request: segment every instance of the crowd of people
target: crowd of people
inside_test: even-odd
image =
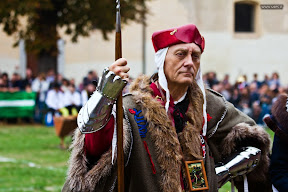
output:
[[[98,74],[94,71],[89,71],[87,75],[83,79],[80,85],[76,85],[74,79],[68,79],[64,77],[60,74],[55,74],[54,70],[50,70],[46,73],[41,73],[35,77],[32,73],[32,70],[28,68],[26,71],[26,77],[22,79],[18,72],[13,73],[12,77],[10,79],[8,74],[4,72],[0,74],[0,92],[12,92],[21,91],[32,92],[32,91],[37,93],[36,101],[35,110],[34,122],[41,123],[45,123],[45,118],[46,114],[59,115],[77,115],[77,113],[80,109],[87,101],[89,97],[95,90],[95,84],[97,84],[98,78]]]
[[[262,125],[264,124],[263,119],[265,115],[270,113],[271,107],[273,103],[276,99],[279,94],[283,93],[287,93],[287,87],[281,84],[279,76],[277,72],[272,73],[271,78],[267,75],[264,76],[264,80],[260,81],[258,78],[258,74],[256,73],[253,74],[253,79],[249,82],[246,75],[240,76],[234,84],[231,84],[229,80],[229,75],[225,75],[225,76],[221,82],[217,78],[216,73],[210,72],[205,74],[203,78],[206,82],[209,87],[216,91],[220,93],[230,102],[237,108],[249,116],[258,124]]]
[[[98,76],[96,71],[89,71],[80,84],[76,86],[74,78],[68,79],[59,74],[56,75],[54,71],[50,70],[46,73],[41,73],[35,77],[32,73],[32,69],[27,68],[25,78],[21,78],[20,74],[16,72],[12,74],[11,79],[6,72],[0,73],[0,92],[10,92],[23,91],[30,92],[32,91],[37,92],[37,96],[35,110],[35,122],[43,123],[46,113],[50,112],[54,115],[67,115],[71,114],[76,115],[79,110],[87,101],[89,97],[95,90],[95,86],[98,80]],[[223,95],[227,101],[231,102],[234,106],[255,120],[256,124],[263,124],[263,117],[267,114],[269,114],[272,103],[279,94],[288,92],[287,88],[281,84],[279,76],[276,72],[272,73],[271,76],[265,75],[263,81],[259,81],[257,72],[253,76],[253,80],[249,81],[248,80],[246,75],[240,76],[235,83],[230,82],[229,75],[225,75],[224,80],[219,80],[215,72],[208,72],[202,77],[207,86]],[[126,87],[124,91],[128,92],[128,87]]]

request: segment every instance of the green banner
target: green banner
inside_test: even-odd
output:
[[[34,115],[35,106],[36,94],[35,92],[29,92],[19,91],[21,92],[16,92],[12,93],[8,92],[0,92],[0,118],[4,118],[31,117],[31,119]]]

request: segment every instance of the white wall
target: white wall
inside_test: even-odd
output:
[[[284,10],[261,10],[260,14],[261,24],[261,34],[259,38],[253,39],[235,39],[232,35],[231,29],[232,23],[232,0],[223,0],[219,1],[211,0],[202,1],[194,0],[152,0],[147,5],[150,13],[147,17],[146,40],[146,72],[149,76],[157,70],[154,64],[154,50],[151,41],[151,36],[154,31],[170,28],[190,23],[195,23],[206,40],[206,47],[202,57],[203,72],[214,70],[218,75],[219,79],[222,79],[225,73],[230,73],[232,83],[240,75],[247,74],[250,81],[254,72],[258,73],[260,81],[266,72],[269,76],[275,71],[279,72],[281,81],[287,85],[288,83],[288,74],[286,76],[288,56],[287,52],[288,48],[288,24],[284,22],[288,20],[288,3],[283,0],[278,0],[274,3],[284,3]],[[114,34],[109,35],[109,41],[104,41],[100,32],[96,30],[90,37],[82,38],[75,44],[70,42],[69,37],[64,36],[65,44],[65,59],[64,76],[68,78],[75,78],[78,84],[89,70],[96,70],[100,76],[102,71],[114,61]],[[128,26],[122,26],[122,49],[123,57],[127,58],[129,66],[131,67],[131,76],[135,77],[142,73],[142,25],[131,22]],[[15,66],[19,65],[19,49],[12,48],[13,39],[0,32],[0,70],[5,71],[11,74],[14,70]],[[259,2],[267,4],[267,0]]]
[[[246,74],[248,77],[248,81],[251,81],[253,73],[258,73],[259,80],[263,80],[265,74],[271,75],[274,72],[278,72],[283,83],[287,85],[288,83],[288,76],[285,74],[288,70],[287,60],[288,62],[288,56],[287,52],[288,48],[288,36],[279,34],[267,34],[258,39],[233,39],[229,33],[204,33],[206,40],[206,49],[202,56],[202,63],[204,66],[204,71],[216,71],[220,79],[224,77],[225,73],[229,73],[233,83],[238,76]]]

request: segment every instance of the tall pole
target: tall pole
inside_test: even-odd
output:
[[[124,192],[124,162],[123,141],[123,110],[122,105],[123,107],[122,98],[122,93],[121,93],[118,98],[116,104],[116,113],[117,133],[117,168],[118,188],[118,192]],[[115,60],[116,60],[122,57],[122,53],[121,32],[121,25],[120,4],[120,0],[116,0],[116,27],[115,48]]]
[[[142,16],[141,14],[142,20],[142,73],[145,74],[146,74],[146,22],[145,11],[146,9],[145,2],[146,1],[142,0]]]

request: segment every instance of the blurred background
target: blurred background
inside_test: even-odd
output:
[[[0,177],[0,191],[60,191],[65,178],[69,153],[66,149],[71,140],[69,127],[76,128],[76,114],[95,89],[93,81],[97,82],[102,70],[114,62],[115,24],[116,1],[110,0],[21,0],[1,0],[0,5]],[[219,92],[239,109],[251,117],[259,124],[265,126],[262,120],[263,116],[270,113],[270,108],[277,95],[288,91],[288,53],[288,2],[284,0],[200,0],[122,0],[121,5],[122,27],[122,55],[127,59],[131,69],[131,80],[141,74],[151,75],[157,71],[154,61],[154,51],[151,40],[153,31],[171,28],[191,23],[195,24],[204,38],[206,46],[201,61],[203,76],[207,86]]]

